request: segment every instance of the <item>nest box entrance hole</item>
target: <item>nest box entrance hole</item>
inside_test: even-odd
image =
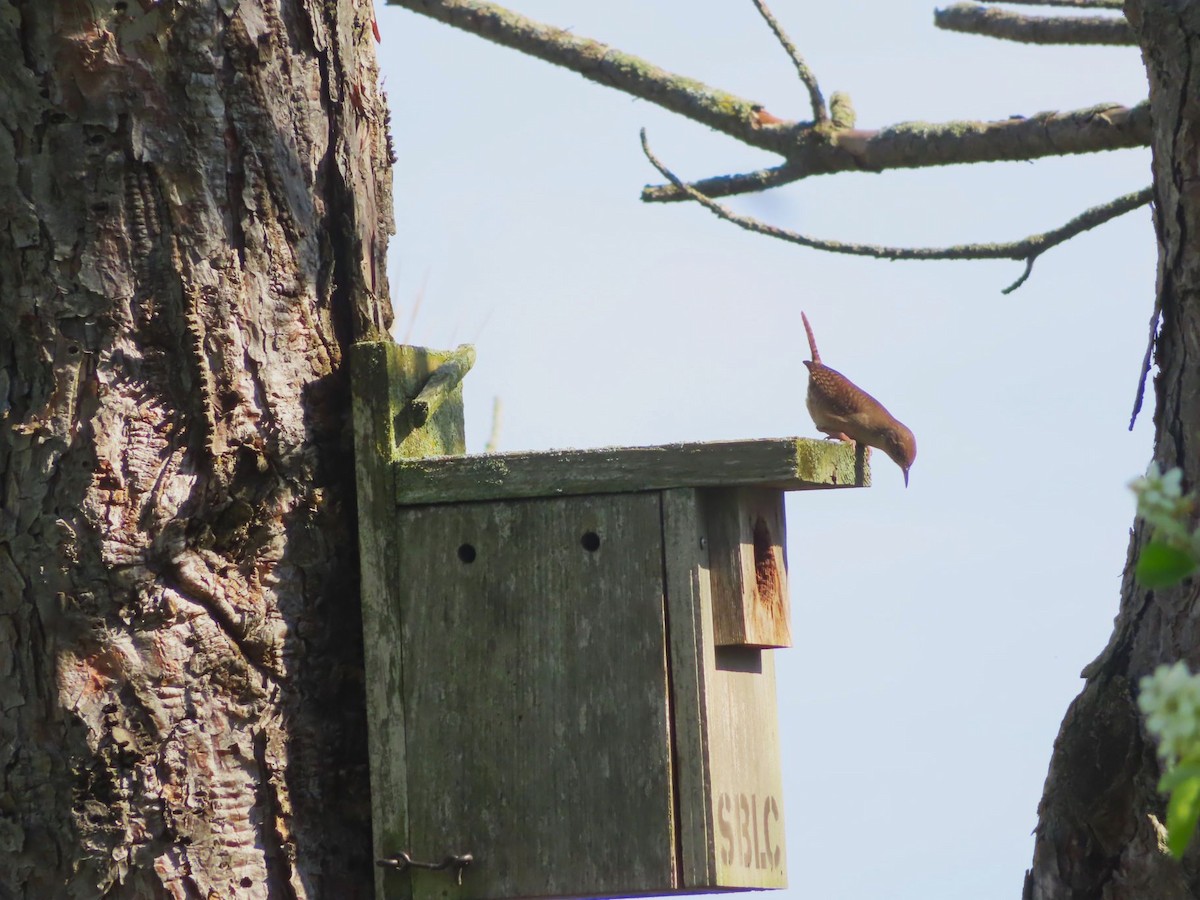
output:
[[[710,573],[713,595],[713,614],[716,645],[721,647],[778,648],[791,645],[786,577],[785,526],[782,490],[757,488],[712,489],[705,494],[705,517],[710,545]]]

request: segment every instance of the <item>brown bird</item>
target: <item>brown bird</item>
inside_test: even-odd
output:
[[[903,471],[906,487],[910,470],[916,455],[916,443],[912,431],[891,415],[885,407],[839,372],[822,364],[811,327],[803,311],[802,318],[813,360],[803,363],[808,367],[810,376],[806,404],[817,429],[836,439],[853,441],[883,450]]]
[[[774,115],[767,111],[763,105],[756,104],[751,107],[751,123],[755,128],[769,125],[784,124],[785,120]]]

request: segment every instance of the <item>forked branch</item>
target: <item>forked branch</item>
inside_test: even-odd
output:
[[[767,129],[756,128],[754,112],[757,103],[665,70],[647,61],[597,41],[527,18],[486,0],[388,0],[390,5],[397,5],[575,72],[590,80],[648,101],[762,149],[773,150],[782,143],[778,133],[766,138]]]
[[[813,73],[769,8],[763,0],[751,0],[791,59],[799,77],[809,92],[814,121],[817,125],[826,122],[829,117],[824,98]]]
[[[793,182],[807,177],[849,171],[873,171],[999,161],[1026,161],[1046,157],[1147,146],[1151,129],[1149,104],[1144,102],[1130,108],[1111,103],[1060,113],[1042,113],[1029,118],[1015,117],[994,122],[963,121],[942,123],[906,122],[878,130],[849,129],[835,132],[821,140],[799,140],[784,165],[751,173],[721,176],[697,182],[691,186],[711,197],[735,195]],[[648,202],[666,202],[687,199],[673,184],[644,187],[641,198]]]
[[[652,154],[642,131],[645,154],[670,184],[645,187],[641,198],[647,201],[695,200],[720,217],[752,231],[819,250],[888,259],[1012,259],[1026,262],[1025,272],[1005,293],[1023,284],[1039,255],[1076,235],[1150,201],[1149,188],[1088,210],[1057,229],[1009,243],[965,244],[942,248],[909,248],[834,241],[811,237],[734,213],[712,199],[777,186],[812,176],[847,171],[872,171],[984,162],[1026,160],[1149,145],[1151,131],[1149,103],[1130,108],[1110,103],[1062,113],[1046,113],[991,122],[903,123],[877,130],[855,129],[852,113],[839,115],[836,92],[832,113],[827,107],[817,80],[763,0],[752,1],[790,57],[809,94],[813,115],[812,122],[787,121],[765,114],[760,104],[667,71],[602,43],[524,17],[486,0],[387,0],[395,4],[579,73],[584,77],[648,101],[784,158],[784,164],[754,172],[707,179],[693,185],[685,184]],[[965,3],[937,12],[939,26],[1025,40],[1064,42],[1068,21],[1074,43],[1132,43],[1128,25],[1122,18],[1032,18]],[[1115,9],[1117,0],[1042,0],[1042,4],[1080,8]]]
[[[878,130],[836,129],[833,124],[790,121],[762,126],[757,103],[668,71],[602,43],[527,18],[485,0],[387,0],[397,5],[571,70],[591,80],[648,101],[731,136],[750,146],[776,153],[787,161],[787,175],[773,184],[811,175],[861,170],[877,171],[963,163],[1024,160],[1149,145],[1149,109],[1143,104],[1131,109],[1116,104],[993,122],[903,123]],[[662,200],[683,198],[671,187],[644,194],[645,199]],[[754,179],[743,176],[728,183],[729,193],[743,192]]]
[[[813,237],[765,223],[757,219],[736,213],[686,184],[657,158],[648,145],[645,129],[641,130],[641,140],[644,153],[655,168],[677,188],[721,218],[749,231],[823,251],[893,260],[970,260],[1007,259],[1025,261],[1026,267],[1021,277],[1002,292],[1007,294],[1019,287],[1028,277],[1037,258],[1046,251],[1085,231],[1150,202],[1152,195],[1151,187],[1129,194],[1087,210],[1056,229],[1008,243],[972,243],[939,248],[912,248],[836,241]]]

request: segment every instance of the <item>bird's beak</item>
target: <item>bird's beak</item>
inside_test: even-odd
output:
[[[907,489],[909,480],[909,472],[908,468],[903,470],[905,485]]]

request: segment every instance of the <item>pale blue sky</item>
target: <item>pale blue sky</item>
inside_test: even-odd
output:
[[[788,505],[794,649],[777,654],[791,888],[776,896],[845,900],[1018,898],[1052,743],[1085,664],[1100,652],[1112,629],[1133,506],[1126,484],[1150,459],[1149,417],[1126,431],[1153,300],[1155,248],[1148,210],[1139,210],[1047,254],[1015,295],[998,293],[1022,271],[1012,262],[892,263],[831,256],[747,234],[690,205],[646,206],[637,199],[642,184],[660,181],[640,152],[637,129],[645,125],[657,154],[685,178],[743,171],[774,160],[648,104],[405,11],[379,7],[380,53],[395,135],[397,225],[390,270],[400,338],[409,330],[414,298],[425,289],[411,342],[442,347],[474,341],[480,359],[467,381],[468,444],[478,452],[488,436],[493,396],[504,398],[502,450],[816,434],[804,408],[806,347],[798,313],[809,313],[825,360],[881,399],[918,436],[919,452],[907,492],[897,468],[877,453],[871,490],[790,495]],[[849,91],[865,128],[913,119],[994,118],[1142,99],[1146,81],[1136,49],[1027,47],[934,30],[931,2],[777,3],[773,8],[829,92]],[[823,177],[735,204],[781,226],[832,238],[916,245],[1014,239],[1059,225],[1083,209],[1149,183],[1149,151],[1126,151],[1042,162]],[[807,118],[807,97],[749,1],[515,0],[513,8],[752,99],[783,116]]]

